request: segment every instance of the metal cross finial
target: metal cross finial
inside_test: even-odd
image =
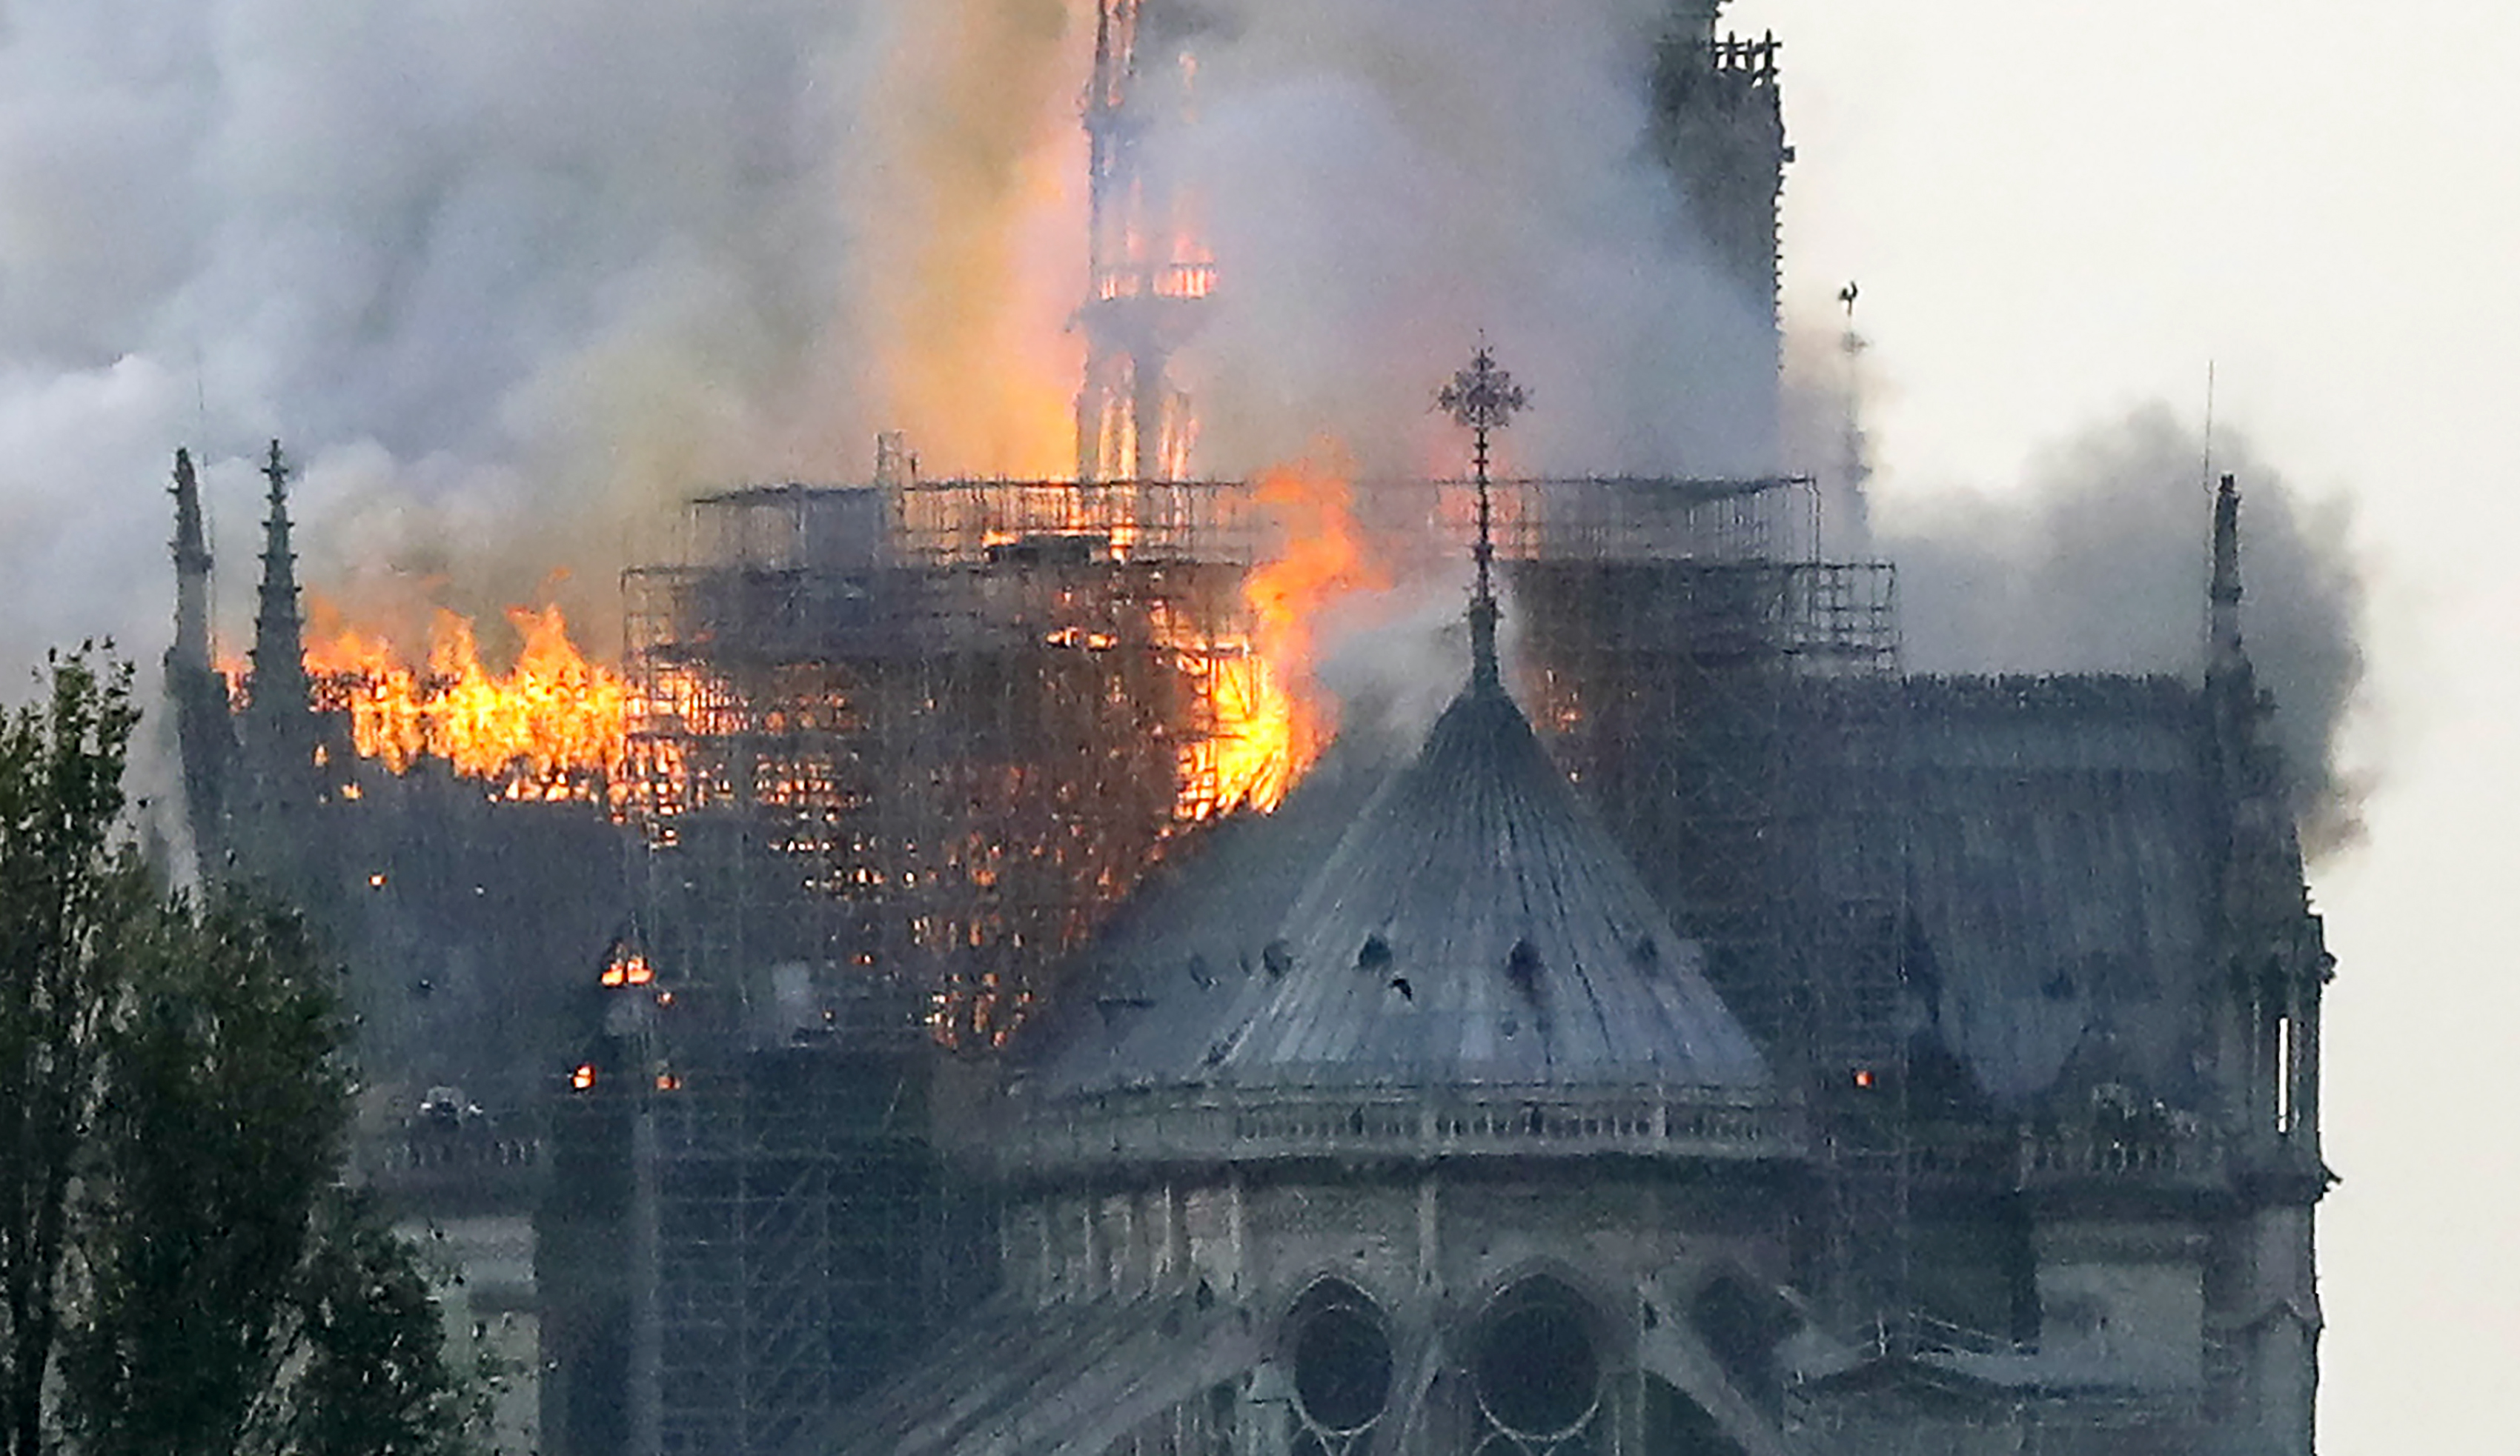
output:
[[[1490,431],[1508,426],[1513,415],[1528,407],[1528,396],[1495,361],[1493,352],[1482,340],[1469,367],[1457,373],[1437,394],[1437,404],[1459,423],[1473,430],[1478,535],[1473,550],[1477,573],[1475,595],[1471,609],[1474,683],[1486,687],[1501,686],[1496,648],[1496,625],[1499,614],[1492,584],[1493,546],[1490,466]]]
[[[275,438],[270,443],[266,462],[261,470],[270,485],[270,499],[276,505],[284,501],[287,483],[295,472],[284,457],[280,441]]]

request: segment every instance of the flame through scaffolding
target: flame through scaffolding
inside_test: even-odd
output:
[[[1253,504],[1272,518],[1282,540],[1278,553],[1250,570],[1241,591],[1250,621],[1249,651],[1238,659],[1216,657],[1204,684],[1216,731],[1185,749],[1188,783],[1210,773],[1218,786],[1213,811],[1274,810],[1335,735],[1336,704],[1314,678],[1319,622],[1341,597],[1390,586],[1389,571],[1370,552],[1354,516],[1345,473],[1309,462],[1271,470],[1255,481]]]

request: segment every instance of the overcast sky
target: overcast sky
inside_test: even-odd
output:
[[[2520,130],[2520,7],[2410,0],[2386,8],[2329,0],[1738,0],[1730,22],[1784,37],[1788,124],[1801,154],[1787,184],[1787,311],[1826,320],[1836,288],[1855,279],[1878,394],[1868,405],[1884,498],[2017,480],[2046,444],[2157,399],[2201,423],[2212,368],[2215,416],[2307,492],[2350,497],[2372,587],[2371,664],[2355,752],[2382,772],[2365,844],[2314,874],[2339,974],[2326,1005],[2327,1159],[2345,1179],[2323,1211],[2322,1450],[2333,1456],[2512,1450],[2508,1389],[2520,1359],[2520,1150],[2507,1110],[2520,1059],[2508,920],[2520,805],[2519,513],[2508,448],[2520,323],[2520,198],[2511,147]]]

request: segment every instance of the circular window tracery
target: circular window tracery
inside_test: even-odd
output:
[[[1471,1350],[1471,1381],[1483,1415],[1500,1435],[1512,1438],[1516,1446],[1492,1440],[1481,1448],[1585,1451],[1590,1447],[1579,1438],[1600,1406],[1603,1361],[1595,1324],[1580,1297],[1552,1279],[1534,1278],[1520,1283],[1499,1298],[1479,1320]]]
[[[1325,1279],[1308,1290],[1288,1316],[1286,1345],[1299,1418],[1308,1429],[1297,1449],[1342,1451],[1353,1437],[1372,1428],[1388,1405],[1393,1382],[1393,1351],[1387,1325],[1369,1296],[1342,1281]]]

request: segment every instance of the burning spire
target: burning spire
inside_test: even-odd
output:
[[[1171,359],[1195,330],[1216,281],[1215,261],[1203,240],[1196,197],[1162,172],[1144,139],[1190,118],[1195,57],[1192,46],[1198,24],[1187,7],[1137,0],[1100,0],[1094,74],[1083,116],[1091,145],[1091,268],[1088,297],[1078,316],[1089,343],[1086,373],[1077,400],[1078,479],[1085,481],[1185,479],[1196,429],[1190,399],[1175,379]]]
[[[1477,581],[1469,614],[1472,636],[1474,684],[1486,689],[1502,686],[1495,639],[1500,612],[1493,592],[1492,565],[1494,552],[1492,527],[1490,432],[1508,426],[1513,415],[1528,407],[1527,395],[1496,362],[1492,350],[1482,341],[1469,367],[1458,372],[1438,393],[1437,403],[1456,422],[1473,431],[1477,535],[1473,550]]]

